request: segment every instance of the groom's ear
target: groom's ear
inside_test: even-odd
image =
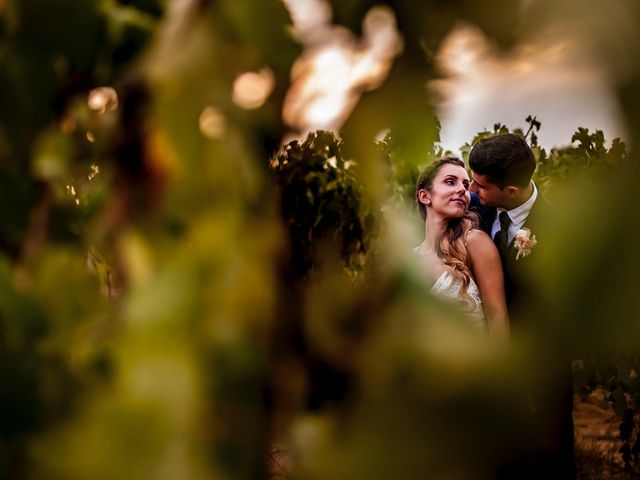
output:
[[[517,186],[509,185],[504,188],[504,192],[510,197],[517,197],[519,192],[519,188]]]

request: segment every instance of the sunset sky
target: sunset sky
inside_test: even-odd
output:
[[[442,124],[441,142],[444,147],[455,152],[477,132],[501,122],[512,128],[525,126],[525,117],[534,114],[543,125],[539,133],[539,142],[547,148],[566,145],[578,126],[604,130],[607,139],[625,135],[618,105],[609,85],[610,79],[594,59],[589,56],[568,30],[558,29],[528,38],[508,52],[499,52],[474,25],[461,24],[449,34],[437,56],[445,78],[429,85],[444,100],[435,106]],[[363,38],[356,38],[353,33],[332,23],[331,7],[323,0],[284,0],[292,15],[295,35],[306,48],[292,71],[293,86],[286,100],[283,114],[286,122],[303,132],[319,128],[339,130],[360,97],[353,87],[365,85],[365,89],[376,89],[388,74],[395,58],[401,51],[403,39],[396,29],[393,11],[385,8],[372,9],[364,20]]]
[[[530,114],[536,116],[542,124],[538,140],[545,147],[561,146],[569,142],[572,134],[579,127],[587,127],[591,130],[602,129],[609,140],[617,136],[624,136],[624,128],[620,120],[619,107],[603,73],[591,58],[579,54],[577,46],[569,39],[521,44],[506,55],[498,53],[478,29],[468,25],[462,25],[450,34],[440,53],[443,69],[450,77],[434,86],[445,94],[445,101],[438,105],[439,116],[442,123],[442,142],[445,147],[454,150],[471,139],[474,133],[484,128],[491,129],[494,123],[500,122],[512,127],[526,127],[525,118]]]

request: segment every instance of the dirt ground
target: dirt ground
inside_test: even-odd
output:
[[[596,391],[584,399],[577,396],[574,399],[574,414],[575,444],[577,476],[579,480],[612,479],[624,479],[628,478],[624,473],[622,457],[618,452],[621,445],[618,437],[620,421],[616,416],[602,393]]]
[[[578,480],[625,480],[629,478],[624,472],[622,459],[618,451],[621,445],[618,437],[620,420],[616,417],[612,409],[601,392],[594,392],[583,399],[577,395],[574,399],[574,415],[576,464]],[[282,445],[274,445],[270,453],[271,479],[286,479],[291,468],[291,461]]]

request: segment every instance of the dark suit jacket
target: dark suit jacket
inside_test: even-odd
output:
[[[573,438],[571,374],[568,366],[569,362],[561,357],[558,363],[547,372],[552,378],[559,376],[546,399],[541,399],[540,411],[532,420],[545,422],[547,426],[546,434],[539,452],[534,451],[530,458],[518,459],[497,476],[501,479],[550,478],[575,479],[575,466],[573,454]],[[532,283],[533,275],[527,271],[531,261],[540,251],[544,244],[545,233],[543,216],[550,206],[538,191],[538,196],[523,226],[529,228],[539,243],[532,250],[529,256],[516,260],[517,251],[511,240],[506,255],[501,256],[505,287],[505,295],[512,328],[523,328],[534,329],[538,326],[530,322],[545,315],[545,308]],[[491,236],[491,229],[497,214],[497,208],[482,205],[476,195],[472,192],[470,209],[479,215],[479,228]],[[514,325],[514,320],[523,321],[526,325]]]
[[[506,301],[510,314],[518,314],[525,302],[530,302],[535,290],[531,287],[530,276],[527,272],[528,261],[535,256],[539,245],[533,248],[529,256],[516,260],[517,251],[512,240],[509,244],[506,256],[501,256],[504,277]],[[497,214],[497,208],[482,205],[476,194],[472,192],[470,210],[479,215],[479,228],[491,236],[491,229]],[[538,191],[538,196],[523,226],[529,228],[538,241],[542,245],[540,236],[543,229],[542,217],[541,212],[549,205]]]

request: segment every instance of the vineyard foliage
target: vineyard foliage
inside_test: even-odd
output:
[[[640,324],[637,320],[636,265],[640,264],[637,188],[640,167],[634,148],[639,138],[640,72],[627,54],[637,50],[637,6],[629,0],[603,12],[597,2],[535,1],[524,19],[516,2],[389,1],[405,46],[382,85],[363,94],[339,134],[321,131],[279,147],[291,134],[280,113],[302,48],[292,33],[290,15],[281,0],[217,2],[146,0],[83,1],[0,0],[0,360],[0,477],[44,479],[268,478],[272,447],[282,442],[289,447],[298,478],[363,478],[486,477],[506,445],[524,441],[519,406],[531,391],[543,395],[553,381],[546,365],[572,358],[578,394],[604,389],[621,421],[621,452],[630,471],[640,464],[638,434]],[[438,77],[435,55],[452,28],[462,22],[474,23],[505,52],[530,36],[552,28],[569,17],[577,24],[568,34],[607,68],[630,138],[606,142],[602,132],[579,128],[565,147],[546,150],[537,141],[545,120],[529,117],[518,132],[529,140],[539,160],[535,180],[558,208],[549,218],[546,254],[530,264],[539,301],[530,305],[526,316],[537,320],[505,349],[468,328],[448,306],[431,297],[411,254],[422,229],[411,202],[418,169],[441,155],[439,127],[424,81]],[[243,106],[232,94],[239,74],[268,71],[274,87],[261,105]],[[378,1],[331,2],[335,21],[359,35],[365,15]],[[499,123],[462,147],[463,158],[476,139],[509,130]],[[579,27],[597,16],[599,26],[585,40]],[[386,127],[391,132],[379,142],[372,140]]]

